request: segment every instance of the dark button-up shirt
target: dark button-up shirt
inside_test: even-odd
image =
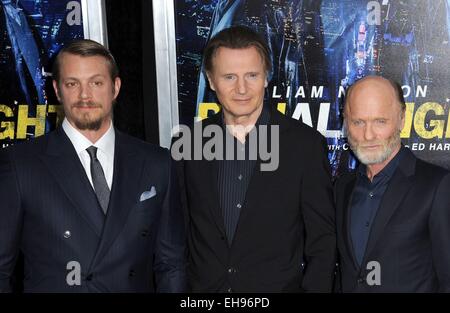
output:
[[[218,160],[218,187],[219,201],[224,219],[224,223],[229,245],[231,245],[238,222],[241,210],[245,203],[245,198],[249,183],[253,173],[256,162],[255,158],[250,156],[250,143],[252,142],[249,138],[250,132],[246,137],[245,143],[242,143],[229,133],[224,124],[222,118],[222,124],[225,135],[224,146],[224,160]],[[268,124],[270,117],[269,109],[264,106],[261,114],[251,132],[254,132],[259,125],[264,125]],[[234,157],[231,159],[226,158],[227,153],[226,140],[232,141],[234,145]]]
[[[384,194],[391,178],[397,168],[405,148],[403,146],[396,155],[379,173],[374,176],[371,182],[366,173],[366,166],[362,164],[357,168],[357,179],[352,196],[350,210],[350,228],[354,254],[359,265],[361,265],[365,252],[372,224],[379,208]]]

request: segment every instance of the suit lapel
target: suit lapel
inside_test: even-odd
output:
[[[66,196],[86,221],[100,238],[104,221],[104,215],[98,203],[96,196],[73,146],[68,138],[65,134],[61,127],[49,135],[48,144],[46,154],[41,157],[48,169],[63,191]]]
[[[399,207],[407,193],[411,188],[413,183],[410,177],[414,173],[415,167],[415,156],[408,150],[406,150],[402,160],[400,162],[397,169],[387,187],[376,215],[374,221],[369,237],[366,250],[362,264],[366,264],[367,260],[366,260],[377,243],[381,234],[382,234],[383,230],[398,207]]]
[[[224,218],[222,213],[222,209],[220,205],[218,191],[218,185],[217,181],[218,177],[218,161],[207,161],[207,165],[210,174],[209,177],[209,181],[205,182],[208,184],[208,188],[211,188],[211,205],[209,205],[214,220],[218,228],[222,235],[222,236],[226,236],[225,228],[224,223]]]
[[[144,165],[144,159],[140,158],[131,145],[125,142],[122,134],[116,130],[114,165],[113,181],[108,210],[102,236],[97,253],[92,264],[93,265],[102,259],[118,235],[121,231],[127,220],[128,215],[131,209],[137,204],[139,191]]]
[[[218,167],[219,165],[217,161],[202,160],[198,163],[200,168],[199,169],[199,173],[209,173],[205,176],[208,178],[204,181],[205,185],[204,190],[211,190],[210,197],[210,203],[209,207],[214,221],[222,236],[226,236],[225,228],[224,223],[224,218],[222,213],[222,209],[220,205],[218,190]],[[215,115],[205,120],[202,124],[203,129],[210,125],[216,125],[220,126],[220,117],[221,111]],[[203,147],[208,139],[207,138],[203,138]]]
[[[359,267],[354,252],[353,245],[351,237],[351,231],[350,227],[351,223],[351,213],[350,211],[353,192],[356,182],[356,175],[352,175],[348,182],[344,186],[343,199],[341,205],[343,212],[343,216],[342,223],[343,223],[341,232],[343,235],[344,243],[354,266],[357,270]]]

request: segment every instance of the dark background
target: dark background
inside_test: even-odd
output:
[[[114,56],[119,67],[122,85],[114,111],[114,123],[118,129],[136,137],[159,145],[157,99],[155,63],[152,5],[152,1],[146,0],[105,0],[108,38],[109,49]]]

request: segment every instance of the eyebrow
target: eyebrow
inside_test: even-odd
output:
[[[255,70],[256,71],[251,71],[244,73],[244,75],[249,74],[260,74],[263,72],[259,71]],[[237,73],[233,73],[229,72],[231,73],[226,73],[222,74],[222,76],[235,75],[237,75]]]
[[[92,76],[87,79],[93,79],[99,77],[99,78],[103,78],[106,76],[101,74],[100,74],[96,74]],[[79,78],[73,77],[66,77],[68,78],[64,78],[64,80],[79,80]]]

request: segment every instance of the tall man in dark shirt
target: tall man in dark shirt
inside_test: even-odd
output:
[[[343,292],[427,292],[450,291],[450,198],[448,194],[450,187],[450,174],[446,170],[417,159],[410,150],[401,145],[400,133],[405,121],[405,104],[401,88],[394,82],[378,76],[370,76],[356,82],[348,91],[344,111],[344,118],[351,149],[362,164],[355,172],[338,178],[335,188],[337,212],[336,217],[341,280],[340,287]]]
[[[180,164],[179,170],[184,197],[188,229],[189,258],[188,279],[193,292],[253,292],[314,291],[327,292],[331,290],[335,265],[335,224],[329,168],[324,138],[316,131],[297,121],[284,116],[264,103],[264,95],[271,66],[269,50],[266,44],[255,32],[245,27],[231,27],[220,32],[208,43],[204,53],[204,65],[211,89],[215,91],[222,108],[221,113],[196,124],[194,128],[222,130],[220,135],[224,145],[215,148],[224,152],[224,158],[184,159]],[[270,142],[272,157],[269,164],[262,153],[265,139]],[[209,138],[203,138],[201,152],[206,150]],[[173,154],[178,141],[174,142],[172,149]]]

